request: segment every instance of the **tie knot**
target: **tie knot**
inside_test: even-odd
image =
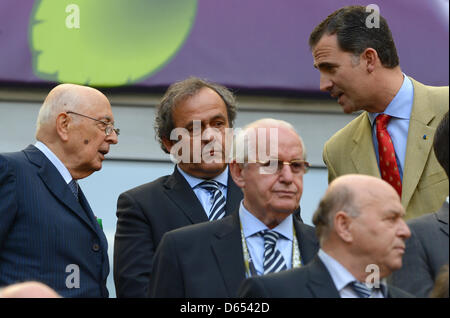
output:
[[[277,241],[279,238],[279,234],[276,232],[269,230],[265,230],[260,232],[262,237],[264,238],[265,244],[275,245]]]
[[[208,181],[204,181],[198,185],[200,187],[210,192],[214,192],[215,191],[220,190],[218,181],[213,180],[206,180]]]
[[[361,298],[368,298],[371,296],[373,289],[373,288],[368,287],[366,284],[358,281],[354,281],[350,283],[351,286],[357,295]]]
[[[376,125],[377,131],[384,130],[388,129],[387,128],[387,125],[389,121],[391,118],[391,116],[386,114],[381,114],[377,116],[376,121]]]

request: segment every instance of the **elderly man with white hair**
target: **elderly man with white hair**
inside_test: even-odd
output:
[[[109,272],[106,238],[91,209],[77,181],[101,169],[103,161],[111,145],[118,142],[118,130],[114,126],[114,119],[109,101],[102,93],[93,88],[71,84],[60,84],[50,91],[41,108],[37,120],[36,143],[19,152],[0,154],[0,287],[24,281],[36,281],[46,284],[63,297],[109,297],[105,282]]]
[[[242,189],[244,196],[239,208],[235,213],[217,221],[193,225],[168,232],[164,235],[155,255],[154,269],[150,279],[150,297],[188,298],[203,297],[223,298],[236,297],[239,286],[246,277],[262,275],[301,266],[309,262],[318,251],[318,243],[312,227],[304,224],[292,215],[298,209],[303,187],[303,176],[308,166],[304,156],[305,150],[301,138],[287,122],[271,119],[263,119],[247,125],[236,137],[234,156],[229,166],[230,172],[235,183]]]

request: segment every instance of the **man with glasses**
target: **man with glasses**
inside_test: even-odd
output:
[[[150,297],[166,297],[175,298],[208,297],[219,298],[236,297],[239,286],[246,277],[257,276],[302,266],[310,261],[319,249],[313,228],[300,222],[293,214],[298,208],[303,189],[303,176],[309,166],[304,157],[305,148],[301,139],[289,123],[272,119],[262,119],[247,126],[236,137],[233,159],[230,165],[230,172],[234,181],[243,191],[244,197],[235,213],[218,221],[189,226],[169,232],[164,235],[155,255],[153,271],[150,280]],[[267,149],[274,150],[267,155]]]
[[[23,281],[38,281],[47,285],[64,297],[108,297],[106,282],[109,271],[106,238],[77,182],[102,168],[102,163],[112,144],[117,144],[119,130],[114,128],[114,119],[109,101],[102,93],[93,88],[70,84],[62,84],[54,88],[47,96],[39,112],[37,120],[36,143],[19,152],[0,154],[0,287]]]

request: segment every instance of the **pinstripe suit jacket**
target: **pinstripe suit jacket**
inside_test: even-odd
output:
[[[64,297],[109,297],[105,282],[109,272],[106,237],[99,226],[85,196],[81,193],[79,204],[58,171],[39,149],[31,145],[22,151],[13,153],[0,154],[0,287],[21,281],[36,280],[47,284]]]

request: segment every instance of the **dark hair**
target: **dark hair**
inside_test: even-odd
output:
[[[191,77],[187,79],[173,84],[168,89],[157,107],[157,112],[155,120],[155,129],[156,137],[160,144],[164,152],[168,153],[162,142],[162,138],[166,138],[169,139],[171,131],[175,128],[172,116],[173,109],[181,102],[188,98],[196,95],[202,88],[207,87],[215,91],[223,100],[226,106],[228,119],[230,127],[232,127],[236,116],[236,102],[232,93],[224,86],[206,81],[196,77]]]
[[[324,34],[332,35],[336,34],[339,47],[344,51],[352,53],[358,57],[366,48],[372,48],[376,51],[383,66],[389,68],[393,68],[399,65],[399,60],[393,38],[391,32],[385,19],[380,14],[379,27],[370,28],[366,26],[366,21],[371,12],[366,12],[366,7],[362,6],[346,6],[332,13],[314,29],[309,38],[309,45],[311,49],[318,43]]]
[[[433,142],[433,149],[436,157],[439,163],[444,169],[448,178],[449,174],[449,112],[447,112],[441,121],[436,129]]]

